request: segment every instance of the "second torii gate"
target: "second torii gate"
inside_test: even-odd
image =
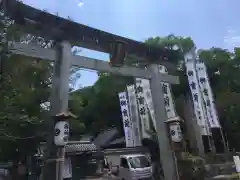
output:
[[[71,65],[103,72],[108,72],[122,75],[149,79],[152,92],[153,103],[155,111],[158,141],[160,150],[160,159],[162,166],[165,180],[177,180],[177,174],[176,163],[171,149],[166,126],[164,122],[167,119],[164,104],[164,96],[162,90],[161,81],[173,84],[179,83],[178,78],[167,74],[163,74],[159,73],[157,64],[151,64],[147,69],[143,69],[127,66],[123,64],[118,67],[111,66],[108,62],[101,61],[81,56],[73,55],[71,51],[72,45],[77,45],[95,50],[109,53],[107,38],[111,40],[111,45],[116,45],[116,39],[123,39],[128,46],[124,53],[133,54],[137,54],[138,57],[143,55],[148,56],[154,53],[154,57],[160,55],[166,50],[158,49],[163,52],[158,52],[156,48],[150,48],[146,54],[145,52],[146,46],[142,43],[117,36],[91,28],[87,29],[87,27],[38,10],[32,8],[14,0],[2,0],[8,15],[13,18],[16,22],[24,27],[35,27],[34,33],[43,37],[50,37],[53,39],[57,39],[59,43],[56,49],[45,49],[34,45],[30,45],[15,43],[11,48],[12,53],[21,56],[29,57],[43,60],[54,61],[55,69],[53,80],[53,98],[51,102],[52,109],[52,113],[56,114],[68,111],[68,94],[69,84],[68,86],[69,70]],[[87,30],[91,32],[80,37],[80,34]],[[115,58],[118,60],[125,57],[120,55]],[[95,44],[93,47],[93,42],[89,42],[89,36]],[[61,171],[58,180],[62,180]],[[55,26],[60,25],[59,30]],[[74,32],[72,36],[71,31],[75,31]],[[51,176],[49,179],[53,179]]]
[[[173,156],[168,137],[168,133],[164,121],[167,119],[164,104],[164,96],[162,90],[161,81],[176,84],[178,83],[178,78],[170,75],[166,75],[160,74],[157,65],[153,64],[146,70],[144,70],[137,68],[125,66],[121,67],[114,67],[110,66],[108,62],[102,61],[81,56],[74,55],[70,52],[72,47],[70,43],[65,41],[61,43],[61,49],[60,51],[54,49],[47,49],[41,48],[37,46],[15,43],[11,49],[12,53],[44,60],[53,61],[55,62],[55,75],[53,79],[53,90],[55,97],[53,101],[51,102],[52,104],[54,114],[63,112],[67,112],[68,106],[68,82],[69,72],[71,65],[77,66],[81,68],[85,68],[99,71],[104,72],[108,72],[118,74],[125,76],[130,76],[142,78],[149,79],[150,81],[151,88],[156,120],[158,141],[160,150],[160,154],[165,180],[175,180],[177,175],[176,171],[177,171],[175,163],[176,163]],[[59,56],[59,51],[62,54]]]

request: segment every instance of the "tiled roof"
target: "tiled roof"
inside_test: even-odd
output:
[[[95,145],[92,143],[78,143],[74,144],[67,144],[65,148],[65,152],[68,153],[81,152],[96,151],[97,151],[97,149],[96,145]]]
[[[115,128],[111,128],[113,129],[109,129],[102,132],[98,134],[98,136],[93,140],[95,141],[93,141],[96,146],[99,147],[103,147],[110,143],[114,137],[116,137],[117,134],[118,136],[118,130]]]
[[[88,142],[86,141],[91,142],[92,142],[92,141],[94,138],[94,136],[89,134],[85,134],[87,135],[84,135],[80,138],[80,142]]]
[[[121,143],[125,143],[125,137],[120,137],[122,138],[119,138],[109,143],[109,145],[112,145]]]

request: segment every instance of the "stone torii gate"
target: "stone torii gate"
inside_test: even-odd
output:
[[[179,83],[178,78],[167,74],[163,74],[159,73],[158,66],[153,62],[146,62],[150,64],[147,69],[141,69],[124,65],[123,61],[126,55],[133,55],[145,59],[149,59],[153,58],[162,59],[170,58],[172,53],[165,49],[150,47],[142,43],[118,36],[117,36],[76,23],[50,14],[25,5],[14,0],[1,0],[1,4],[4,8],[6,14],[22,27],[26,27],[25,32],[33,34],[39,36],[52,39],[57,40],[58,44],[55,49],[49,49],[41,48],[36,45],[31,45],[16,43],[11,47],[11,52],[17,55],[55,62],[54,63],[53,92],[53,97],[51,103],[53,115],[60,113],[67,112],[68,108],[68,94],[69,84],[68,86],[69,70],[72,65],[83,68],[129,76],[149,79],[151,87],[154,107],[155,111],[158,141],[160,150],[160,161],[162,165],[165,180],[177,180],[177,172],[176,163],[171,149],[166,126],[164,122],[167,119],[164,104],[164,96],[162,90],[161,81],[173,84]],[[73,55],[71,49],[73,45],[83,47],[102,52],[110,53],[111,57],[111,65],[107,62],[81,56]],[[57,177],[57,180],[62,180],[62,171]],[[63,163],[60,163],[59,167],[62,168]],[[52,176],[48,179],[54,179]]]

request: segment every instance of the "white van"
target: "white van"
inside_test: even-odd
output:
[[[120,155],[120,163],[118,171],[118,176],[123,180],[152,180],[153,178],[152,167],[150,162],[148,158],[143,154],[133,154],[129,155]]]

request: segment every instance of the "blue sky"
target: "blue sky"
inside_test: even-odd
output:
[[[143,41],[149,37],[158,36],[165,36],[172,33],[181,36],[190,36],[196,43],[198,48],[208,48],[214,46],[231,49],[235,46],[240,46],[240,33],[239,14],[240,0],[152,0],[68,0],[23,0],[23,2],[37,8],[46,10],[52,13],[57,13],[63,17],[71,17],[74,21],[96,28],[119,35],[141,41]],[[86,86],[91,85],[97,80],[97,76],[95,72],[82,71],[78,84],[81,86]],[[82,50],[81,55],[92,57],[104,60],[108,60],[108,55],[87,50]]]

